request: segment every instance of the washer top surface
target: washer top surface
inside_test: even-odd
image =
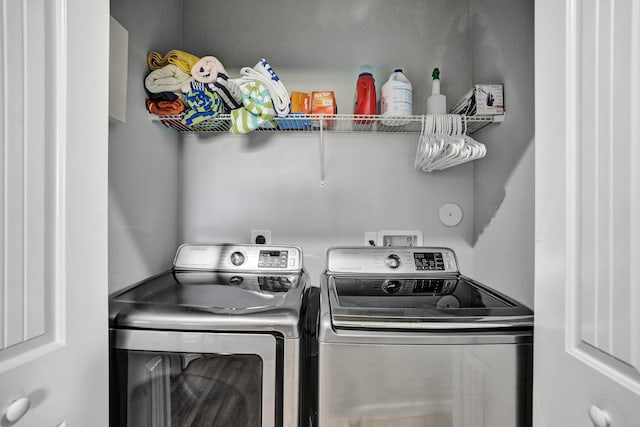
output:
[[[459,274],[455,254],[450,249],[418,247],[410,248],[331,248],[328,254],[328,270],[321,283],[326,290],[330,307],[332,323],[337,327],[362,328],[437,329],[503,328],[532,327],[533,313],[529,308],[506,296],[465,276]]]
[[[266,247],[262,245],[183,245],[178,250],[172,271],[147,279],[131,288],[113,295],[110,300],[110,327],[115,328],[166,329],[174,330],[257,331],[278,332],[288,337],[298,336],[303,291],[307,283],[307,276],[299,265],[302,255],[298,247]]]

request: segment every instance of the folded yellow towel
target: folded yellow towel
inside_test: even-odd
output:
[[[147,56],[147,62],[150,70],[155,70],[163,67],[169,64],[173,64],[179,67],[183,71],[190,74],[192,67],[201,59],[194,55],[180,50],[171,50],[164,56],[157,52],[150,52]]]

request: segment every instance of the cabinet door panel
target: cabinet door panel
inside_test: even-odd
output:
[[[46,121],[54,102],[55,74],[52,65],[42,64],[48,57],[46,50],[47,29],[52,27],[46,23],[44,0],[26,2],[5,1],[2,7],[4,25],[2,29],[3,44],[1,57],[2,93],[2,169],[1,208],[3,242],[0,269],[3,277],[0,310],[1,349],[13,348],[0,353],[0,361],[54,340],[55,310],[53,294],[47,291],[45,276],[53,277],[52,264],[54,253],[51,249],[55,211],[47,193],[56,181],[53,164],[56,143],[50,139],[47,145],[46,132],[51,130]]]
[[[590,425],[589,407],[593,405],[606,412],[613,426],[634,426],[640,416],[640,317],[640,230],[637,219],[640,215],[640,124],[638,120],[640,89],[640,3],[630,0],[566,0],[562,2],[544,0],[536,3],[536,319],[534,391],[535,425]]]
[[[632,346],[638,331],[633,323],[628,323],[632,315],[639,309],[637,299],[632,298],[633,286],[640,278],[633,262],[633,244],[640,238],[633,224],[638,212],[637,195],[640,189],[635,170],[640,164],[636,149],[637,124],[631,115],[638,98],[633,95],[634,77],[634,64],[639,60],[640,45],[632,38],[634,14],[632,2],[603,2],[587,1],[580,4],[576,11],[583,42],[575,45],[577,63],[576,80],[579,84],[574,103],[577,114],[572,125],[575,139],[572,156],[576,172],[574,207],[571,215],[575,221],[574,238],[578,250],[574,261],[577,269],[572,300],[580,314],[571,326],[574,340],[585,344],[584,351],[595,356],[601,352],[613,356],[609,363],[633,365]]]
[[[104,55],[108,50],[108,2],[101,0],[0,0],[0,233],[2,240],[0,253],[0,425],[50,426],[57,425],[106,426],[108,422],[107,240],[108,74]]]

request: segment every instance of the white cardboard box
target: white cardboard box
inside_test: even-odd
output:
[[[504,114],[504,107],[503,86],[498,84],[476,84],[451,108],[450,113],[455,114],[461,114],[469,116],[482,115],[499,115]]]

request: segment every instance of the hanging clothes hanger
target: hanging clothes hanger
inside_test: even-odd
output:
[[[427,172],[449,168],[471,161],[479,159],[486,155],[486,146],[467,135],[467,124],[466,117],[452,114],[444,115],[427,115],[422,117],[421,130],[416,153],[415,168],[422,171]]]

